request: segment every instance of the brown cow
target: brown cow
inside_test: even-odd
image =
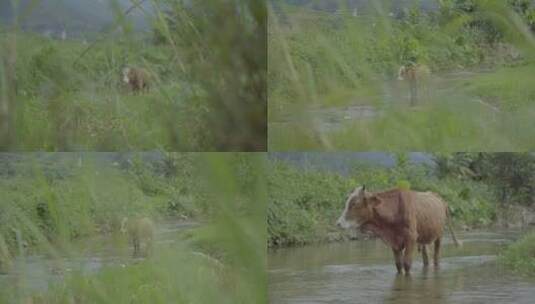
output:
[[[398,80],[407,80],[410,88],[410,96],[411,106],[415,106],[419,98],[418,90],[427,91],[426,87],[428,79],[431,73],[430,69],[425,64],[414,64],[405,65],[401,66],[398,71]]]
[[[355,189],[347,199],[344,211],[338,220],[337,225],[343,228],[359,227],[364,231],[373,232],[392,248],[398,273],[402,273],[402,266],[408,275],[411,267],[412,253],[417,245],[422,252],[424,266],[428,265],[427,249],[425,245],[434,242],[434,264],[438,266],[443,226],[447,223],[454,242],[458,246],[460,245],[455,236],[450,223],[447,203],[442,200],[437,194],[430,192],[420,192],[396,189],[382,192],[372,193],[366,191],[364,186]]]
[[[134,247],[134,251],[133,256],[136,257],[144,255],[147,256],[151,253],[153,245],[154,233],[154,225],[151,219],[146,217],[136,218],[131,219],[124,217],[121,222],[120,230],[123,234],[127,234]],[[145,246],[145,251],[143,255],[141,248],[143,242]]]
[[[133,93],[138,93],[145,92],[149,91],[150,83],[149,77],[149,73],[145,70],[141,68],[130,67],[126,67],[122,69],[122,81],[130,87]]]

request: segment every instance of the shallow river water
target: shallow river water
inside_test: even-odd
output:
[[[85,274],[95,273],[109,266],[115,266],[126,267],[130,264],[140,262],[143,258],[132,258],[132,246],[128,242],[125,236],[118,235],[114,236],[101,236],[82,240],[73,244],[72,248],[62,250],[55,248],[48,248],[45,254],[33,254],[25,256],[20,256],[15,259],[8,271],[0,271],[0,293],[26,292],[45,291],[50,285],[63,279],[65,275],[74,272]],[[165,246],[177,242],[184,231],[199,225],[194,222],[178,222],[168,221],[157,225],[155,240],[157,246]]]
[[[415,254],[411,276],[397,275],[390,249],[380,241],[376,239],[281,249],[270,253],[268,258],[269,270],[269,291],[270,303],[455,303],[535,303],[535,280],[515,276],[496,263],[497,252],[520,235],[518,231],[502,231],[498,232],[469,232],[457,235],[464,242],[463,247],[457,249],[447,238],[443,242],[442,258],[439,268],[430,267],[424,270],[420,256]]]
[[[318,131],[327,132],[339,130],[347,124],[355,121],[370,120],[382,115],[385,109],[400,111],[411,111],[420,109],[409,105],[410,101],[409,86],[405,81],[389,80],[381,84],[382,89],[377,96],[361,97],[357,98],[342,106],[318,106],[312,104],[304,108],[291,110],[284,114],[280,114],[275,118],[270,118],[269,125],[273,128],[291,129],[297,126],[301,126],[311,122]],[[466,81],[481,75],[487,74],[491,71],[482,69],[475,71],[461,71],[445,73],[438,75],[433,75],[426,83],[425,88],[420,88],[418,106],[424,106],[433,103],[443,103],[447,101],[457,102],[461,100],[468,103],[475,103],[481,106],[481,110],[498,109],[491,105],[484,103],[479,99],[465,92]]]

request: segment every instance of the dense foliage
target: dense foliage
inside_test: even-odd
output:
[[[482,181],[492,186],[495,197],[497,197],[502,205],[513,203],[528,205],[535,203],[535,155],[532,153],[481,153],[474,153],[435,154],[435,160],[437,167],[437,174],[440,176],[452,176],[464,180]]]
[[[535,233],[531,233],[527,234],[522,238],[510,246],[500,255],[499,260],[500,262],[510,268],[514,271],[526,275],[531,276],[535,276]]]

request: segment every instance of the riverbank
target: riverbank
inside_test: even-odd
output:
[[[528,276],[535,277],[535,233],[532,229],[532,232],[525,235],[519,240],[512,244],[500,255],[499,260],[502,264],[506,266],[516,272]]]
[[[268,208],[268,247],[272,248],[307,244],[318,242],[339,241],[363,237],[362,235],[340,230],[335,226],[335,222],[344,208],[345,198],[355,187],[365,184],[370,191],[379,191],[398,186],[419,191],[434,191],[443,197],[448,203],[451,211],[453,224],[458,229],[464,230],[492,226],[496,218],[496,201],[491,194],[489,186],[483,183],[452,178],[440,178],[433,174],[431,169],[421,165],[412,165],[402,164],[391,168],[366,166],[356,164],[348,176],[318,170],[298,168],[284,162],[272,160],[268,176],[269,197]]]
[[[452,3],[432,13],[412,7],[397,15],[385,15],[389,5],[377,4],[374,10],[355,16],[346,11],[335,13],[311,10],[300,6],[283,5],[270,14],[271,23],[268,28],[269,51],[269,149],[279,151],[304,150],[345,150],[480,151],[533,151],[532,137],[535,91],[529,80],[534,67],[532,33],[510,19],[514,14],[508,15],[499,26],[488,15],[501,15],[508,9],[503,1],[490,1],[486,4],[478,3],[473,11],[466,11]],[[412,61],[429,66],[431,74],[419,78],[417,106],[410,106],[409,82],[397,80],[398,68]],[[462,77],[453,80],[447,77],[452,72]],[[472,73],[483,69],[486,73]]]
[[[27,155],[18,160],[9,160],[6,169],[13,175],[0,177],[0,190],[3,194],[0,210],[0,235],[9,252],[13,254],[23,247],[25,252],[42,249],[49,242],[58,244],[102,234],[110,234],[118,232],[122,218],[130,216],[147,216],[156,220],[168,217],[184,220],[190,218],[201,219],[209,212],[204,207],[200,188],[195,188],[182,173],[167,178],[161,174],[160,169],[154,168],[168,161],[184,168],[186,175],[195,161],[192,157],[180,159],[172,155],[150,165],[142,164],[141,158],[109,159],[104,163],[94,164],[77,153],[74,157],[65,154],[64,159],[48,160]]]
[[[525,64],[524,59],[529,56],[530,46],[522,46],[523,38],[509,34],[516,29],[510,24],[499,29],[485,17],[446,7],[436,12],[427,12],[413,6],[395,15],[385,15],[383,10],[389,10],[388,3],[376,5],[357,17],[343,11],[336,13],[314,10],[302,6],[280,5],[270,12],[269,35],[269,65],[270,93],[269,114],[275,119],[288,108],[312,103],[324,106],[335,105],[355,99],[368,100],[367,104],[379,103],[384,81],[397,78],[398,68],[410,60],[429,66],[433,74],[442,74],[449,71],[500,67]],[[483,13],[498,13],[499,8],[487,6],[477,8]]]
[[[70,253],[50,257],[36,256],[19,257],[14,261],[13,270],[7,273],[0,273],[0,301],[7,303],[27,302],[32,303],[93,303],[105,301],[116,303],[167,303],[179,301],[201,303],[260,303],[265,297],[265,271],[263,263],[255,263],[265,258],[257,247],[246,248],[234,238],[247,239],[241,234],[230,235],[225,232],[229,224],[240,227],[252,225],[250,221],[243,218],[217,225],[205,224],[196,228],[181,228],[182,232],[176,231],[160,231],[166,227],[159,226],[155,237],[154,250],[150,256],[142,258],[132,258],[126,239],[116,236],[107,236],[104,242],[109,246],[102,249],[96,249],[100,242],[92,241],[85,250],[71,243]],[[246,251],[249,261],[247,267],[239,263],[233,254],[242,250]],[[222,237],[229,243],[221,247]]]
[[[0,283],[0,302],[25,302],[36,303],[76,302],[93,303],[107,301],[115,303],[165,303],[196,300],[200,303],[262,303],[266,300],[265,247],[265,205],[263,175],[263,156],[246,154],[168,153],[147,152],[143,153],[89,153],[2,155],[2,166],[7,174],[0,177],[0,191],[5,194],[0,200]],[[127,236],[119,233],[121,220],[126,216],[147,216],[154,220],[155,232],[152,249],[148,255],[132,257],[132,247]],[[142,251],[146,244],[142,240]]]
[[[394,149],[428,151],[474,151],[533,150],[533,144],[531,130],[534,125],[531,118],[535,112],[532,100],[535,100],[535,90],[529,82],[531,70],[535,67],[531,64],[522,66],[501,68],[490,72],[472,74],[468,73],[462,74],[456,79],[451,79],[446,75],[433,75],[427,87],[430,96],[413,108],[408,105],[408,91],[404,83],[380,82],[382,90],[371,98],[347,98],[350,105],[342,106],[333,104],[326,106],[318,106],[314,103],[309,103],[305,106],[292,105],[284,110],[284,115],[271,116],[269,126],[270,130],[269,147],[278,151],[327,149],[332,150],[385,150]],[[285,132],[289,129],[294,132]]]

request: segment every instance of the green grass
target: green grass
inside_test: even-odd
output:
[[[89,33],[97,38],[87,44],[80,39],[64,40],[50,39],[17,29],[17,25],[0,26],[0,53],[4,59],[0,65],[0,102],[2,106],[0,130],[0,149],[9,150],[79,151],[83,150],[114,151],[160,149],[178,151],[265,151],[267,135],[266,123],[265,40],[265,7],[256,1],[233,0],[227,7],[218,1],[209,0],[186,8],[177,0],[157,0],[152,2],[155,14],[144,16],[152,26],[148,32],[132,32],[122,12],[116,11],[117,22],[100,33]],[[151,91],[146,93],[135,95],[121,81],[121,70],[125,65],[146,69],[151,76]],[[225,27],[220,26],[220,18],[226,18]]]
[[[454,219],[455,224],[465,224],[472,227],[486,226],[492,223],[496,215],[495,207],[496,203],[488,186],[482,183],[450,178],[440,179],[432,174],[429,170],[421,166],[399,166],[392,168],[373,167],[360,164],[354,164],[348,176],[312,169],[303,169],[278,161],[273,161],[270,166],[268,178],[269,199],[268,206],[268,243],[270,247],[297,245],[328,240],[330,234],[341,234],[340,230],[334,225],[342,210],[347,196],[354,188],[364,184],[372,191],[380,191],[390,189],[394,187],[409,188],[418,191],[433,191],[441,195],[448,203]]]
[[[376,118],[353,121],[349,120],[342,123],[338,129],[330,131],[325,131],[318,128],[313,121],[297,122],[291,125],[270,124],[269,147],[274,150],[286,151],[299,150],[342,150],[365,151],[373,150],[434,151],[504,151],[524,151],[533,149],[532,131],[535,125],[532,119],[535,108],[531,106],[515,110],[497,112],[473,99],[463,101],[453,101],[443,100],[436,104],[427,104],[414,109],[399,107],[387,108]],[[288,132],[289,127],[293,132]]]
[[[500,255],[499,260],[501,263],[514,271],[526,275],[531,276],[535,276],[535,233],[532,232],[527,234],[519,240],[511,245]]]
[[[467,90],[473,94],[480,97],[485,101],[504,110],[514,110],[532,108],[535,97],[535,88],[529,80],[535,68],[533,64],[517,67],[507,67],[501,68],[492,73],[479,76],[472,80],[466,83]]]
[[[164,46],[152,46],[142,42],[136,43],[101,43],[74,66],[73,63],[86,46],[76,41],[57,41],[21,33],[16,40],[19,48],[17,66],[18,89],[17,100],[17,141],[12,148],[23,150],[67,151],[72,150],[124,150],[162,148],[178,150],[195,150],[210,143],[201,141],[195,132],[204,127],[199,118],[208,106],[203,100],[203,91],[180,73],[170,71],[167,62],[172,53],[171,48]],[[148,93],[136,95],[120,82],[121,67],[128,64],[144,68],[157,75],[161,75]],[[143,50],[141,54],[136,54],[133,50]]]
[[[207,252],[188,239],[168,246],[157,246],[157,252],[146,260],[106,267],[94,274],[83,273],[75,271],[66,275],[60,282],[51,282],[47,292],[29,292],[23,290],[6,297],[0,297],[4,301],[14,301],[20,297],[25,300],[31,299],[36,303],[126,303],[252,303],[265,303],[265,284],[263,264],[257,262],[245,265],[239,262],[260,261],[262,257],[262,247],[258,248],[246,247],[237,241],[238,235],[232,236],[224,232],[228,230],[228,223],[219,227],[219,237],[211,236],[210,241],[216,244],[220,236],[230,242],[229,247],[240,246],[240,250],[246,251],[249,259],[238,261],[238,256],[222,256],[225,247],[218,246],[219,257]],[[241,225],[247,223],[243,219],[232,221]]]

